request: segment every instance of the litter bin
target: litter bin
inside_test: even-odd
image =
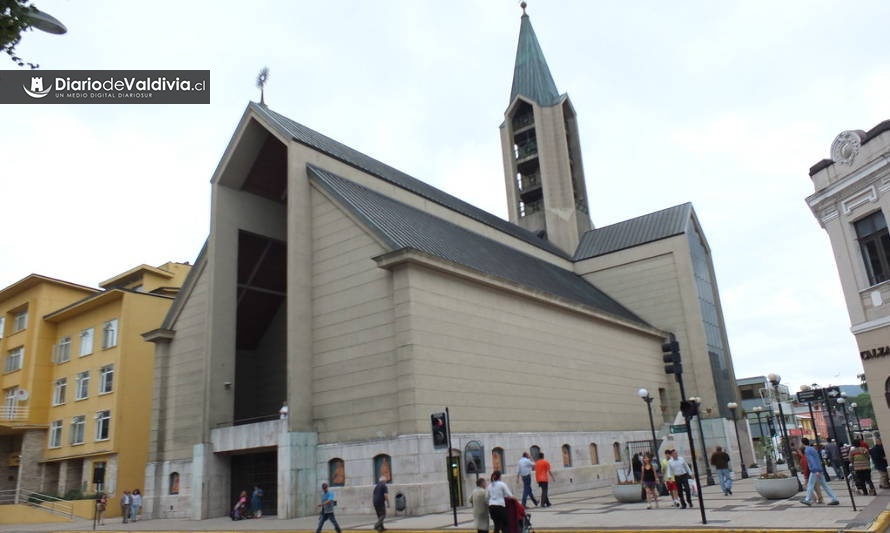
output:
[[[406,509],[406,496],[400,492],[395,495],[395,510],[398,512],[404,512]]]

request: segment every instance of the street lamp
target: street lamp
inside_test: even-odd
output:
[[[798,477],[790,444],[787,431],[787,427],[785,423],[781,399],[779,393],[779,384],[782,378],[777,374],[771,373],[766,377],[774,389],[780,417],[780,427],[783,433],[784,447],[784,452],[786,455],[786,461],[792,476],[798,481],[798,490],[804,490]]]
[[[856,426],[861,438],[865,438],[862,434],[862,430],[861,423],[857,410],[858,404],[855,402],[851,402],[850,406],[854,415],[856,419]]]
[[[852,446],[854,442],[852,435],[850,431],[850,424],[847,412],[846,403],[846,397],[842,393],[841,397],[837,398],[836,403],[840,406],[840,410],[843,412],[844,420],[844,425],[846,429],[848,441]]]
[[[637,393],[640,398],[646,403],[649,417],[652,440],[652,453],[655,459],[658,460],[657,440],[655,432],[653,415],[652,410],[652,403],[653,399],[646,388],[640,388]]]
[[[702,443],[702,455],[705,463],[706,483],[709,487],[715,485],[715,484],[707,454],[707,450],[701,417],[701,410],[699,406],[697,418],[700,435],[700,439]],[[690,397],[689,400],[701,406],[701,397]]]
[[[729,402],[727,405],[732,414],[736,434],[739,453],[741,469],[741,478],[746,479],[749,477],[747,471],[745,463],[743,458],[736,413],[738,406],[736,402]]]

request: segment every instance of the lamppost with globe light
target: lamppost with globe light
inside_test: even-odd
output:
[[[843,392],[836,400],[837,404],[843,412],[845,425],[847,429],[848,433],[848,438],[852,444],[852,439],[849,433],[849,421],[847,413],[846,404],[846,396]],[[856,510],[856,506],[854,498],[850,484],[850,477],[845,476],[845,481],[847,485],[848,491],[853,509]]]
[[[749,477],[747,471],[745,463],[743,458],[741,445],[738,427],[737,412],[738,404],[735,402],[729,402],[727,405],[732,414],[735,430],[740,460],[741,470],[741,478],[746,479]]]
[[[853,414],[856,420],[856,424],[857,430],[862,438],[862,430],[860,418],[857,411],[858,405],[856,402],[852,402],[850,405]]]
[[[657,441],[655,432],[652,405],[651,406],[653,399],[646,388],[642,388],[637,391],[639,397],[646,403],[649,417],[652,440],[652,453],[656,460],[658,459]]]
[[[698,413],[696,417],[700,434],[700,439],[702,443],[702,456],[705,464],[706,482],[707,486],[713,486],[715,484],[707,454],[707,450],[701,417],[701,408],[700,410],[701,401],[701,397],[690,397],[689,401],[693,402],[699,405]]]
[[[787,426],[784,419],[784,414],[779,389],[779,385],[782,377],[775,373],[771,373],[766,377],[774,389],[779,412],[780,422],[780,429],[782,430],[784,445],[783,450],[786,455],[786,462],[793,478],[797,480],[798,486],[798,490],[804,490],[798,477],[790,444],[787,430]]]

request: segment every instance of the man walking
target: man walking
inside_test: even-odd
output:
[[[675,479],[677,485],[682,510],[688,507],[692,508],[693,506],[689,484],[691,470],[684,458],[678,455],[678,451],[675,449],[671,451],[671,457],[668,462],[668,466]]]
[[[887,470],[888,464],[881,438],[877,438],[873,447],[869,450],[869,454],[876,470],[878,471],[880,477],[879,488],[885,489],[890,488],[890,481]]]
[[[530,498],[537,507],[538,502],[534,497],[531,484],[531,474],[535,467],[535,463],[531,460],[528,452],[524,452],[519,460],[517,468],[517,479],[521,479],[523,487],[521,502],[524,508],[526,505],[527,499]]]
[[[844,477],[842,467],[841,453],[836,441],[832,438],[825,447],[828,455],[828,459],[830,462],[837,478],[842,480]]]
[[[723,450],[721,446],[717,446],[715,451],[710,458],[710,464],[714,466],[718,476],[719,483],[725,496],[732,494],[732,474],[729,468],[730,456]]]
[[[342,533],[339,525],[336,520],[334,513],[334,507],[336,504],[333,493],[330,491],[327,483],[323,483],[321,501],[317,507],[321,508],[318,524],[316,531],[316,533],[320,533],[323,525],[329,519],[333,525],[337,533]]]
[[[377,516],[377,521],[374,527],[375,530],[380,531],[384,531],[385,529],[383,523],[386,516],[386,509],[389,505],[388,498],[388,493],[387,480],[385,476],[381,476],[378,481],[373,490],[372,503]]]
[[[548,495],[549,481],[551,480],[555,481],[555,478],[551,471],[551,464],[544,457],[544,453],[540,452],[538,460],[534,464],[536,480],[541,490],[541,494],[540,505],[543,507],[549,507],[552,505]]]
[[[839,505],[839,502],[835,494],[827,483],[824,478],[824,469],[818,452],[811,446],[808,438],[802,438],[801,441],[804,446],[804,456],[807,462],[809,469],[809,478],[807,484],[806,495],[802,501],[803,505],[812,506],[812,498],[817,482],[824,494],[832,500],[826,505]]]

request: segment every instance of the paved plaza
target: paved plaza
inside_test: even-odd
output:
[[[890,512],[885,513],[890,502],[890,490],[879,490],[878,496],[859,496],[854,494],[857,510],[853,509],[846,487],[840,480],[829,483],[840,499],[840,506],[815,505],[807,507],[800,503],[803,492],[788,500],[765,500],[754,491],[753,479],[736,480],[732,496],[724,496],[717,486],[703,487],[707,524],[702,524],[700,509],[676,509],[663,499],[660,509],[646,510],[646,503],[622,504],[615,501],[609,487],[552,495],[553,506],[546,509],[531,507],[530,512],[534,529],[539,533],[549,530],[573,531],[690,531],[702,529],[713,531],[729,530],[740,531],[885,531],[890,523]],[[106,532],[131,531],[198,531],[221,532],[244,531],[315,531],[317,517],[282,520],[271,517],[233,522],[228,517],[198,521],[169,519],[140,521],[123,525],[117,518],[96,529]],[[454,529],[452,512],[418,516],[388,516],[386,528],[398,532]],[[69,524],[5,525],[0,529],[5,533],[29,533],[61,531],[92,531],[92,522],[77,520]],[[338,514],[337,518],[343,530],[372,531],[375,520],[369,503],[369,513],[360,515]],[[458,530],[474,531],[470,508],[460,508],[457,514]],[[323,531],[334,531],[330,524],[326,524]]]

